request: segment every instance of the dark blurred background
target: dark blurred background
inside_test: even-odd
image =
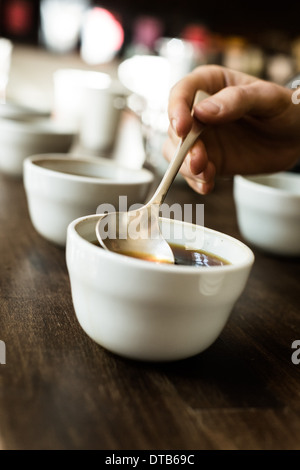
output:
[[[88,2],[92,6],[100,6],[108,9],[119,16],[126,30],[126,40],[130,41],[133,23],[137,17],[143,15],[156,16],[163,22],[164,34],[168,36],[178,36],[188,23],[198,23],[203,24],[216,34],[229,35],[241,35],[254,42],[266,41],[265,37],[276,31],[287,39],[291,40],[300,34],[299,16],[300,6],[299,2],[278,3],[257,1],[245,2],[234,0],[227,2],[220,0],[209,1],[189,0],[151,0],[151,2],[143,2],[139,0],[92,0]],[[36,44],[39,38],[40,12],[40,5],[43,0],[0,0],[0,35],[9,37],[18,40]],[[62,6],[65,0],[61,0]]]
[[[69,52],[58,38],[57,50],[46,42],[43,31],[42,10],[59,3],[62,15],[66,6],[82,4],[86,10],[95,7],[107,9],[120,22],[124,35],[122,43],[117,52],[118,57],[127,57],[136,53],[157,53],[153,44],[159,37],[180,38],[190,40],[201,48],[202,62],[222,63],[279,82],[286,82],[287,79],[300,71],[300,3],[280,3],[256,1],[244,2],[233,0],[226,2],[219,0],[212,1],[186,0],[153,0],[146,2],[135,0],[60,0],[0,0],[0,36],[8,38],[18,44],[30,45],[52,49],[52,52]],[[65,19],[65,31],[70,26],[73,16],[71,12]],[[82,37],[80,33],[72,50],[79,50]],[[245,60],[249,62],[249,52],[252,60],[256,60],[256,66],[245,66]]]
[[[242,35],[251,40],[260,41],[265,34],[275,30],[290,39],[299,35],[300,29],[299,22],[300,4],[296,2],[283,3],[264,2],[256,0],[249,2],[243,2],[236,0],[225,2],[221,0],[210,1],[188,0],[151,0],[151,2],[143,2],[139,0],[92,0],[88,2],[91,6],[100,6],[108,9],[119,15],[125,27],[127,35],[127,40],[130,40],[131,28],[136,18],[141,15],[152,15],[157,17],[164,23],[164,35],[178,36],[188,23],[199,23],[204,24],[215,33],[227,35]],[[0,0],[0,35],[37,44],[38,38],[38,31],[40,20],[40,5],[43,0]],[[62,6],[65,0],[61,0]]]
[[[157,16],[164,22],[166,35],[178,35],[186,24],[192,22],[200,22],[205,24],[215,32],[223,34],[241,34],[253,39],[267,30],[277,30],[291,37],[299,34],[299,20],[300,6],[298,2],[278,3],[257,1],[245,2],[234,0],[227,2],[220,0],[211,1],[187,0],[151,0],[151,2],[143,2],[139,0],[105,0],[101,1],[91,0],[89,5],[96,5],[104,7],[120,15],[128,25],[128,30],[130,34],[130,25],[138,15],[152,15]],[[28,13],[32,18],[33,28],[26,38],[30,41],[36,42],[38,38],[38,31],[33,29],[38,27],[40,0],[0,0],[0,21],[1,27],[0,34],[18,36],[17,32],[12,23],[18,23],[16,16],[11,24],[7,23],[7,10],[20,11],[14,14],[19,17],[19,25]],[[20,39],[26,39],[24,34],[26,27],[21,27],[19,31]],[[30,21],[24,20],[27,25]],[[21,38],[23,29],[24,38]]]

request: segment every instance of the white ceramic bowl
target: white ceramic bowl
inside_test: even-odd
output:
[[[164,361],[183,359],[199,353],[209,347],[218,337],[225,326],[234,305],[245,287],[254,259],[252,251],[241,242],[223,234],[206,228],[168,219],[161,219],[162,230],[164,235],[170,232],[169,242],[173,241],[177,229],[182,236],[182,243],[188,243],[191,247],[191,236],[195,230],[204,242],[202,247],[195,241],[193,246],[225,258],[233,264],[216,267],[204,267],[158,264],[107,251],[94,244],[96,239],[95,227],[100,215],[95,215],[77,219],[69,225],[67,235],[66,258],[75,312],[82,328],[93,340],[108,350],[119,355],[137,360]]]
[[[26,107],[21,105],[17,103],[10,102],[6,102],[4,103],[0,103],[0,118],[12,118],[21,116],[36,118],[46,118],[50,117],[50,113],[44,112],[31,108]]]
[[[267,252],[278,255],[291,256],[300,256],[300,175],[292,172],[280,172],[275,174],[251,176],[247,177],[239,176],[234,177],[234,198],[236,206],[238,223],[240,231],[244,238],[250,243]]]
[[[95,214],[99,205],[109,204],[108,211],[119,210],[119,195],[124,197],[126,205],[126,210],[134,203],[144,203],[153,181],[153,173],[145,169],[133,170],[124,168],[113,161],[98,157],[72,157],[65,154],[42,154],[26,158],[24,162],[24,183],[31,220],[36,230],[47,239],[61,246],[65,246],[67,226],[73,220],[84,215]]]
[[[20,112],[20,114],[13,114],[7,115],[0,120],[0,172],[16,177],[22,177],[23,163],[24,159],[29,156],[37,153],[58,152],[68,152],[73,142],[75,134],[74,130],[57,123],[49,118],[34,116],[32,113],[24,114]]]

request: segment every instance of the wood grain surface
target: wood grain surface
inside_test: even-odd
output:
[[[219,339],[206,351],[190,359],[169,363],[146,363],[127,360],[109,353],[90,339],[79,326],[73,308],[64,250],[48,242],[35,232],[30,220],[22,181],[0,176],[0,340],[6,344],[6,364],[0,364],[0,448],[7,450],[40,449],[167,450],[275,450],[300,449],[300,366],[291,362],[292,342],[300,338],[300,319],[299,297],[300,259],[277,258],[254,250],[256,260],[245,290],[233,309],[230,319]],[[211,195],[203,197],[197,195],[184,184],[173,184],[167,202],[205,203],[205,225],[242,239],[237,227],[231,181],[221,181]]]

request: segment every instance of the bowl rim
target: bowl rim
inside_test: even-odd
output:
[[[51,110],[44,110],[36,108],[31,108],[27,106],[20,103],[17,103],[13,101],[7,101],[4,103],[0,103],[0,119],[14,119],[15,117],[19,117],[26,116],[34,118],[42,118],[47,119],[51,117]]]
[[[296,173],[285,171],[281,171],[281,172],[261,174],[251,175],[234,175],[234,185],[235,189],[238,187],[246,186],[254,190],[259,190],[259,191],[268,195],[276,195],[284,198],[295,199],[300,199],[300,194],[280,188],[275,187],[264,184],[258,180],[257,182],[256,179],[264,178],[271,179],[275,177],[283,178],[293,180],[297,180],[298,178],[300,184],[300,176]]]
[[[100,183],[109,186],[121,185],[126,186],[134,186],[142,184],[152,183],[154,179],[154,174],[149,170],[145,168],[136,169],[128,168],[120,164],[113,160],[109,160],[102,157],[96,157],[84,155],[83,156],[63,153],[45,153],[43,154],[37,154],[26,157],[23,162],[24,172],[30,168],[33,168],[43,174],[47,174],[53,177],[70,181],[86,183]],[[41,166],[39,166],[36,162],[53,160],[54,161],[73,162],[71,163],[78,162],[96,165],[123,170],[129,174],[140,175],[140,178],[135,181],[129,181],[125,179],[108,179],[104,177],[98,177],[79,175],[60,171]]]
[[[36,134],[39,136],[58,136],[74,137],[77,132],[75,128],[69,124],[65,125],[52,118],[51,115],[36,115],[29,111],[28,113],[13,113],[6,115],[0,115],[0,128],[13,131],[24,133],[24,132],[29,133]]]
[[[99,250],[99,247],[90,242],[81,236],[76,229],[76,226],[88,220],[95,218],[99,219],[102,216],[99,214],[91,214],[73,220],[68,226],[66,240],[66,256],[68,256],[68,247],[71,239],[73,238],[81,244],[83,243],[85,247],[93,252],[98,257],[100,252],[102,256],[108,260],[116,261],[122,259],[122,264],[135,266],[146,271],[153,271],[170,273],[177,275],[183,273],[196,275],[197,273],[204,272],[216,273],[238,271],[244,268],[251,267],[255,260],[255,256],[251,248],[241,241],[231,236],[224,233],[207,227],[203,227],[205,232],[221,236],[241,247],[247,254],[247,257],[243,262],[219,266],[215,266],[208,270],[207,267],[201,266],[196,266],[174,265],[159,263],[154,263],[144,260],[104,250]],[[171,220],[172,223],[183,223],[186,225],[195,227],[195,224],[160,217],[161,220]]]

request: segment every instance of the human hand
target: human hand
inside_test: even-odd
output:
[[[190,108],[196,91],[201,89],[212,95],[194,107],[194,116],[207,126],[200,138],[194,145],[182,165],[181,172],[191,187],[198,193],[207,194],[213,189],[216,176],[231,176],[235,174],[251,174],[281,171],[292,167],[300,157],[300,107],[291,102],[292,91],[277,84],[265,81],[240,72],[214,65],[205,65],[197,68],[177,83],[170,92],[168,113],[170,121],[169,136],[164,146],[163,152],[168,161],[172,158],[180,138],[184,138],[191,128],[192,120]]]

